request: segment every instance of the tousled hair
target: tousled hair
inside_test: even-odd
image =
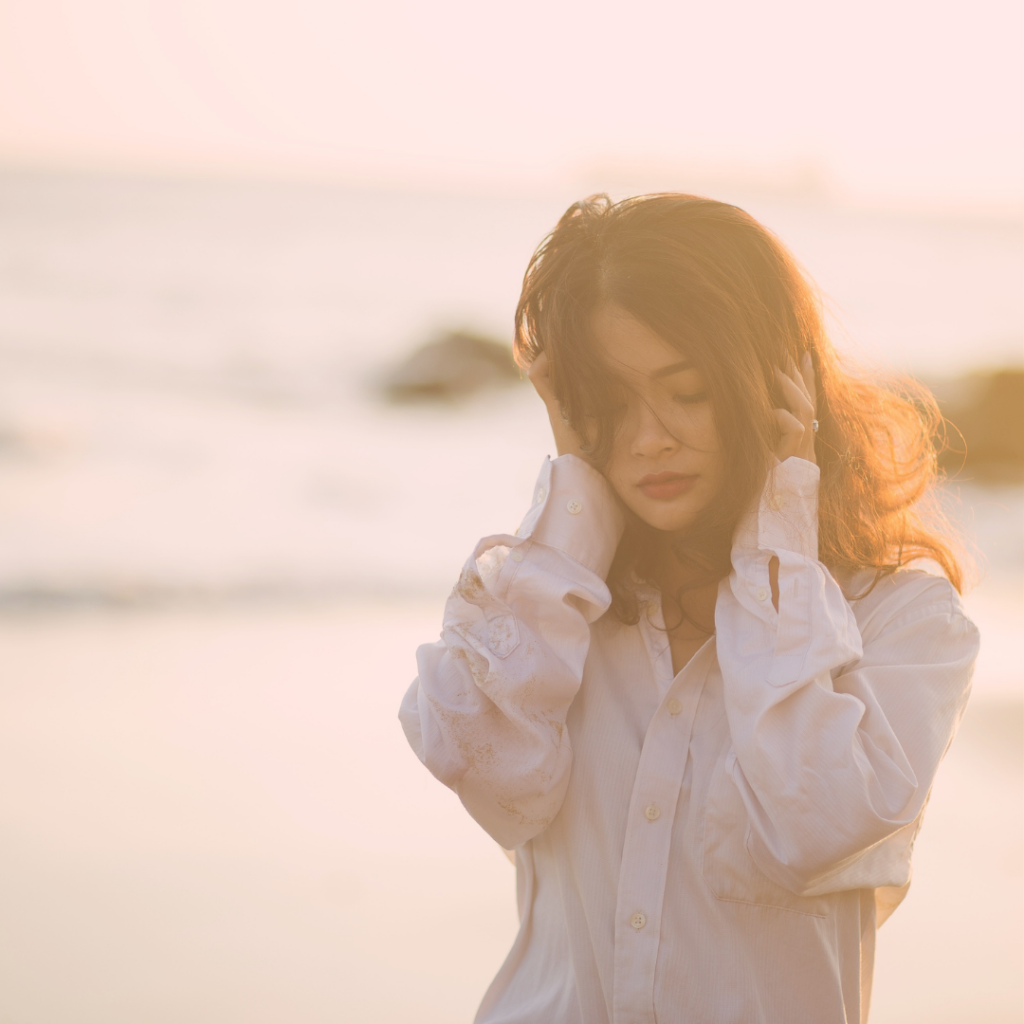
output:
[[[672,548],[696,587],[728,576],[732,536],[741,515],[758,498],[779,434],[772,410],[783,403],[773,385],[775,369],[810,352],[817,379],[816,457],[821,471],[819,498],[819,559],[842,580],[870,569],[869,590],[880,578],[915,560],[930,559],[959,590],[963,574],[950,528],[922,511],[937,475],[936,439],[942,420],[931,392],[910,379],[881,385],[845,369],[825,333],[819,297],[779,239],[736,206],[690,195],[672,193],[641,196],[614,203],[604,194],[572,204],[530,260],[515,317],[515,358],[526,367],[543,351],[548,352],[552,384],[566,418],[581,437],[585,456],[599,469],[607,462],[614,442],[622,385],[597,356],[591,324],[597,309],[618,305],[690,360],[704,377],[728,471],[721,491]],[[636,581],[654,581],[666,536],[627,512],[627,527],[609,574],[613,613],[624,622],[638,621]]]

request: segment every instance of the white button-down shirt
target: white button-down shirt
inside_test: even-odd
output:
[[[794,457],[776,467],[757,510],[747,515],[736,532],[730,577],[719,586],[714,635],[676,675],[656,590],[642,593],[640,624],[631,627],[606,614],[611,597],[604,581],[623,528],[618,504],[605,478],[574,456],[546,462],[519,533],[481,540],[447,603],[441,641],[418,649],[418,672],[399,713],[410,744],[434,775],[457,792],[470,814],[504,847],[516,850],[520,934],[479,1010],[477,1021],[510,1024],[839,1024],[867,1019],[875,930],[909,885],[911,851],[933,779],[964,709],[979,637],[947,580],[918,571],[900,571],[852,602],[817,558],[817,467]],[[779,557],[779,611],[771,601],[768,562]]]

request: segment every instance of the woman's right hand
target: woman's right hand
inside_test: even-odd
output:
[[[577,433],[563,416],[561,408],[554,391],[551,380],[551,365],[547,352],[542,351],[534,360],[526,371],[528,378],[538,394],[545,404],[555,441],[558,455],[572,454],[584,459],[581,447],[581,441]]]

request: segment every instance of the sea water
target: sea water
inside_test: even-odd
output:
[[[0,597],[7,601],[258,592],[438,593],[450,580],[478,534],[514,528],[549,439],[540,405],[525,384],[446,406],[393,406],[381,399],[380,379],[413,348],[444,329],[468,327],[509,342],[516,298],[528,257],[572,196],[501,198],[355,192],[326,188],[8,175],[0,176]],[[891,218],[821,202],[753,196],[744,204],[785,240],[826,294],[840,349],[882,371],[908,370],[929,378],[1022,360],[1020,224]]]

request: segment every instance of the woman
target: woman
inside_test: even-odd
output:
[[[781,243],[742,210],[705,199],[668,193],[616,203],[599,196],[571,207],[531,260],[516,318],[516,354],[547,406],[559,456],[542,467],[530,509],[516,535],[491,536],[479,542],[447,604],[441,641],[418,650],[419,676],[402,702],[401,724],[418,755],[500,845],[515,851],[521,932],[476,1017],[481,1022],[573,1024],[827,1024],[867,1019],[876,928],[907,892],[912,847],[936,771],[964,709],[979,638],[957,599],[962,576],[949,541],[917,511],[935,477],[936,406],[928,395],[902,396],[845,374],[826,338],[814,296]]]

